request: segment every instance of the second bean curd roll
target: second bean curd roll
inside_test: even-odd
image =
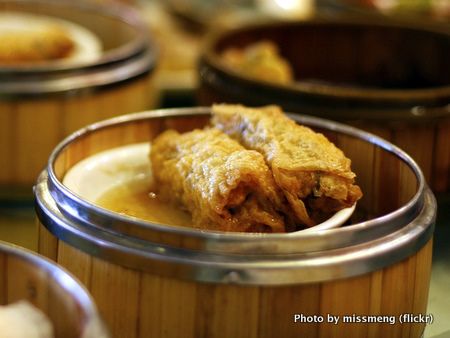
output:
[[[247,149],[215,127],[195,130],[181,134],[173,130],[166,131],[152,141],[150,157],[155,184],[155,193],[162,199],[190,212],[192,216],[192,222],[195,228],[213,230],[243,232],[285,232],[287,227],[292,226],[289,216],[283,213],[287,205],[285,197],[275,183],[271,172],[260,153]]]
[[[355,185],[355,173],[351,171],[351,161],[332,143],[323,134],[317,133],[308,127],[299,125],[293,120],[288,118],[278,106],[267,106],[260,108],[254,108],[237,105],[217,104],[212,107],[212,124],[235,139],[246,148],[258,151],[262,155],[273,174],[274,180],[283,192],[299,222],[308,227],[313,226],[326,219],[339,210],[351,206],[363,196],[359,186]]]

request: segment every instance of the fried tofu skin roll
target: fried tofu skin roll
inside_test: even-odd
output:
[[[276,186],[272,175],[261,154],[255,151],[247,150],[237,142],[216,128],[206,128],[181,134],[173,130],[166,131],[153,140],[150,153],[150,157],[155,184],[155,193],[164,201],[175,205],[190,212],[194,227],[201,229],[217,230],[231,232],[286,232],[283,216],[277,211],[277,206],[282,210],[284,197],[280,189]]]
[[[29,32],[13,31],[0,35],[0,64],[9,64],[48,61],[65,58],[71,55],[75,45],[64,29],[57,26],[50,25],[44,26],[36,30]]]
[[[315,132],[307,127],[296,124],[293,120],[289,119],[278,106],[268,106],[260,108],[252,108],[239,105],[230,105],[222,104],[212,106],[212,124],[217,128],[222,130],[242,144],[245,148],[255,150],[262,154],[272,172],[277,185],[281,188],[298,220],[308,228],[326,219],[339,210],[351,206],[363,196],[359,187],[354,184],[356,175],[351,170],[351,161],[332,143],[323,135]]]
[[[267,40],[263,40],[252,44],[243,49],[232,47],[225,50],[222,54],[222,61],[228,66],[244,74],[256,79],[267,81],[275,83],[286,84],[293,82],[294,78],[294,73],[290,64],[287,60],[280,55],[278,46],[271,41]]]

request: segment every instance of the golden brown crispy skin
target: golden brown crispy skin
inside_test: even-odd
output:
[[[262,154],[273,173],[274,179],[284,193],[299,221],[306,226],[312,226],[322,221],[338,210],[353,205],[362,195],[360,188],[354,184],[355,175],[350,168],[351,162],[343,153],[323,135],[316,133],[309,128],[297,124],[286,116],[278,106],[268,106],[260,108],[252,108],[239,105],[230,105],[222,104],[213,106],[212,111],[213,116],[212,121],[214,126],[224,131],[247,148],[255,150]]]
[[[206,128],[181,134],[173,130],[166,131],[158,136],[152,143],[150,157],[155,184],[156,193],[163,199],[191,212],[193,224],[195,228],[226,231],[249,232],[285,232],[285,223],[282,215],[277,211],[286,208],[284,196],[274,182],[272,175],[263,158],[258,152],[246,149],[224,133],[215,128]]]
[[[16,63],[33,62],[46,61],[64,58],[70,55],[74,47],[74,42],[68,36],[65,31],[57,26],[52,25],[48,25],[34,31],[19,32],[13,31],[0,35],[0,63]]]

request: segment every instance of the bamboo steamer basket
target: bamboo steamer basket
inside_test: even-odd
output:
[[[152,82],[152,75],[157,59],[156,47],[147,34],[147,27],[140,15],[134,8],[125,5],[113,4],[103,6],[61,1],[22,1],[1,1],[0,6],[2,13],[16,13],[39,14],[68,21],[90,30],[101,42],[103,50],[99,58],[94,60],[87,60],[48,62],[39,65],[5,66],[0,67],[0,156],[3,160],[0,169],[0,200],[4,202],[33,200],[32,186],[45,165],[49,155],[55,146],[66,136],[85,125],[111,117],[142,110],[154,108],[157,104],[158,97]]]
[[[21,300],[27,300],[45,314],[51,321],[54,331],[55,337],[74,338],[84,337],[89,338],[109,338],[110,334],[103,321],[91,296],[83,285],[67,271],[50,260],[27,249],[0,241],[0,266],[2,273],[1,283],[0,304],[5,305]],[[23,325],[28,325],[24,320]]]
[[[342,16],[334,19],[319,18],[301,22],[269,22],[245,25],[237,28],[211,32],[205,39],[198,68],[199,86],[197,101],[198,105],[208,105],[217,102],[235,102],[249,105],[278,104],[287,111],[321,117],[352,125],[378,135],[395,144],[412,156],[421,168],[429,185],[435,193],[450,193],[450,77],[450,64],[447,59],[450,54],[450,30],[444,25],[404,22],[398,20],[365,16],[358,18]],[[264,39],[272,41],[279,47],[280,54],[292,65],[296,83],[280,85],[251,78],[222,64],[221,53],[229,47],[241,48]]]
[[[399,323],[400,316],[405,313],[426,315],[431,266],[432,242],[436,212],[436,201],[416,163],[399,148],[376,136],[350,126],[305,115],[289,115],[296,121],[322,132],[352,159],[352,169],[364,194],[348,226],[323,231],[282,234],[248,234],[226,233],[167,226],[126,217],[97,206],[69,190],[62,182],[65,173],[78,162],[96,153],[124,145],[150,141],[161,132],[169,128],[185,131],[208,124],[210,115],[209,106],[151,111],[131,114],[90,125],[74,133],[59,144],[50,157],[48,167],[41,173],[35,188],[39,233],[38,251],[67,268],[88,287],[115,337],[230,337],[321,337],[338,336],[399,337],[420,337],[424,330],[425,323]],[[354,314],[361,316],[393,316],[396,323],[342,323],[342,316]],[[328,315],[341,316],[338,326],[327,322]],[[296,315],[304,315],[308,322],[295,322]]]

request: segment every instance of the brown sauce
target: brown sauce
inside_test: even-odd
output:
[[[187,227],[192,227],[191,216],[188,212],[183,211],[173,206],[159,200],[158,197],[151,193],[151,188],[141,186],[131,183],[130,184],[120,185],[116,186],[102,194],[95,202],[99,206],[117,213],[151,222],[161,223],[167,225],[171,225]]]

